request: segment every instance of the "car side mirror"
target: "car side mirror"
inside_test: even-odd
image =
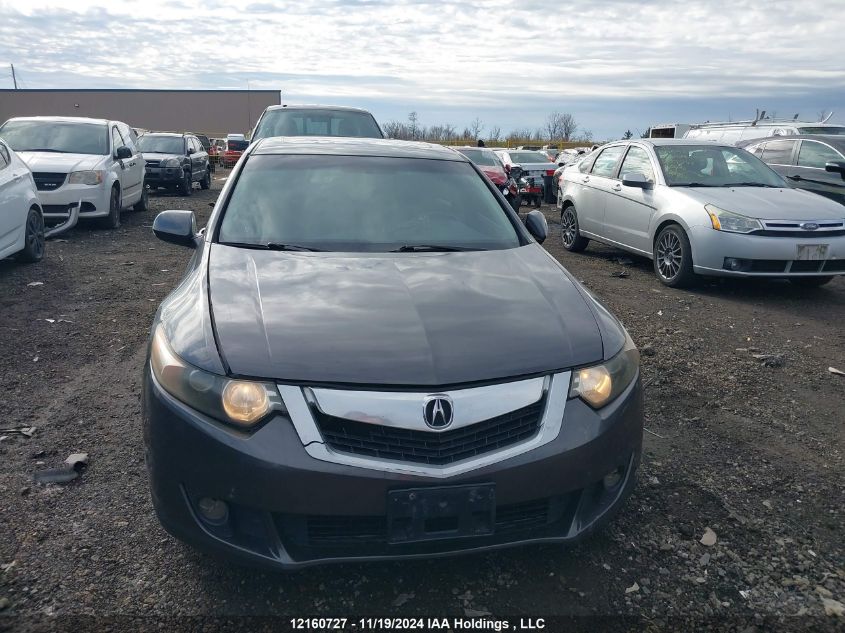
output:
[[[510,174],[511,172],[511,165],[507,165],[507,164],[504,166],[506,173]]]
[[[638,188],[645,190],[652,189],[654,184],[648,180],[644,174],[640,173],[631,173],[624,176],[622,180],[623,186]]]
[[[525,221],[525,225],[529,232],[538,243],[543,243],[548,235],[548,223],[543,213],[537,210],[533,210],[527,214]]]
[[[196,153],[194,152],[196,151],[192,148],[188,148],[187,153],[189,155]]]
[[[825,166],[825,172],[839,173],[845,180],[845,161],[833,161],[831,162],[827,162]]]
[[[124,160],[132,158],[132,153],[131,149],[125,146],[122,146],[117,148],[115,156],[118,160]]]
[[[184,246],[195,247],[197,231],[196,219],[193,212],[188,210],[166,210],[157,215],[153,224],[153,233],[160,239],[166,242]]]

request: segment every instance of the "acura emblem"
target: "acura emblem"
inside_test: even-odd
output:
[[[800,227],[805,230],[810,231],[814,231],[818,229],[819,228],[819,224],[814,222],[805,222],[800,224]]]
[[[439,430],[447,427],[452,423],[454,410],[452,399],[447,394],[435,394],[425,397],[424,404],[423,419],[430,428]]]

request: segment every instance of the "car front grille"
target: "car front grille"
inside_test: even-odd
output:
[[[44,172],[34,172],[33,175],[37,189],[41,191],[51,191],[59,188],[63,185],[68,174],[64,173]]]
[[[792,220],[762,220],[764,229],[752,232],[753,235],[767,237],[810,238],[826,238],[845,235],[845,220],[820,220],[816,221]],[[814,230],[808,230],[803,227],[809,224],[815,225]]]
[[[538,402],[514,411],[471,425],[452,430],[439,432],[405,429],[357,421],[328,415],[318,410],[313,411],[320,432],[327,445],[335,451],[398,461],[435,465],[444,465],[511,446],[534,436],[539,430],[545,403],[544,397]]]
[[[161,161],[157,160],[146,160],[145,163],[146,163],[146,167],[156,167],[156,168],[160,166]]]

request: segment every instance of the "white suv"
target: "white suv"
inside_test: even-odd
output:
[[[70,216],[73,208],[79,206],[79,219],[98,218],[105,227],[116,228],[120,225],[120,212],[131,207],[138,211],[147,210],[147,193],[144,185],[145,163],[137,147],[135,132],[125,123],[100,119],[68,117],[28,117],[10,119],[0,126],[0,135],[28,166],[33,173],[45,220],[64,220]]]

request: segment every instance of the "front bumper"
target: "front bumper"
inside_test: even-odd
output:
[[[552,441],[511,458],[450,477],[431,477],[323,461],[309,455],[288,416],[276,415],[250,436],[204,417],[163,392],[146,368],[143,389],[144,430],[154,507],[163,526],[175,536],[198,547],[251,563],[283,568],[294,568],[319,563],[435,556],[493,549],[531,542],[568,542],[586,535],[610,517],[632,490],[641,449],[643,416],[639,376],[615,402],[596,413],[580,400],[568,401],[559,434]],[[385,535],[388,493],[396,490],[471,484],[495,485],[495,531],[488,535],[395,544],[389,542]],[[205,497],[227,501],[229,513],[225,526],[212,525],[199,517],[197,501]],[[609,488],[602,482],[606,474],[619,472],[619,482]]]
[[[185,172],[181,166],[177,167],[153,167],[147,166],[145,174],[145,182],[148,186],[153,187],[175,186],[180,184],[183,180]]]
[[[110,203],[110,190],[103,185],[76,185],[67,183],[52,191],[38,191],[39,200],[42,206],[45,221],[58,220],[65,220],[69,217],[71,209],[77,206],[82,202],[79,215],[80,219],[102,217],[108,216]]]
[[[830,236],[809,232],[806,237],[760,236],[739,234],[713,230],[709,227],[696,226],[689,229],[695,273],[717,276],[756,277],[771,277],[775,278],[845,274],[845,236]],[[797,260],[798,245],[828,244],[826,259],[814,260]],[[726,268],[726,258],[743,260],[738,270]]]

